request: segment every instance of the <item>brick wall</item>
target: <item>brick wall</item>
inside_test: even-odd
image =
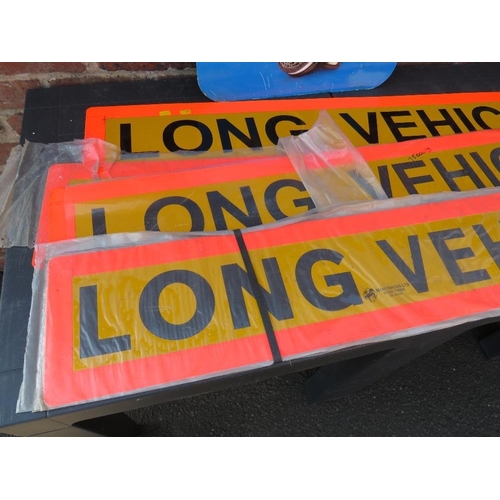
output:
[[[183,62],[148,63],[118,63],[114,62],[104,63],[63,62],[55,63],[31,62],[18,63],[14,62],[0,63],[0,172],[2,171],[11,149],[19,142],[26,91],[33,88],[115,81],[168,78],[183,75],[195,75],[195,63]]]
[[[34,88],[117,81],[166,78],[184,75],[196,75],[195,62],[143,62],[139,63],[121,62],[90,63],[78,62],[24,62],[20,63],[12,62],[5,63],[0,62],[0,171],[1,173],[12,148],[19,143],[26,90]],[[427,63],[402,62],[398,65],[415,64],[429,64]]]

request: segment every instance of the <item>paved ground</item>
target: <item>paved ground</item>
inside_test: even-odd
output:
[[[308,404],[304,389],[304,383],[311,372],[304,372],[157,406],[128,413],[141,425],[141,436],[496,436],[500,435],[500,360],[487,360],[480,349],[475,334],[465,333],[356,394],[337,400],[315,405]]]

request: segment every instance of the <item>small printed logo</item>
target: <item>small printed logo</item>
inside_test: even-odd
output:
[[[363,295],[366,300],[368,300],[373,303],[374,302],[375,302],[377,298],[377,294],[373,288],[366,288]]]

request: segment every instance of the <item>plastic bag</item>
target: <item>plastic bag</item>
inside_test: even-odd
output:
[[[359,202],[377,199],[388,199],[371,169],[358,151],[349,141],[326,111],[321,111],[317,121],[310,130],[299,135],[280,138],[278,145],[285,151],[317,207],[321,207],[341,203]]]
[[[33,247],[37,232],[39,216],[41,210],[46,179],[48,170],[53,164],[62,163],[84,165],[90,176],[96,179],[100,165],[105,168],[109,163],[113,163],[119,152],[115,146],[96,139],[90,139],[83,141],[78,140],[70,142],[46,144],[25,142],[24,146],[17,146],[13,152],[0,179],[0,241],[3,248],[15,246]]]

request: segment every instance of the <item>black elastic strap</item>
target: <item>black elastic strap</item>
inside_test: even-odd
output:
[[[254,296],[256,300],[271,350],[275,364],[282,361],[282,359],[272,323],[269,315],[269,311],[259,283],[241,232],[240,230],[233,230],[244,262]]]

